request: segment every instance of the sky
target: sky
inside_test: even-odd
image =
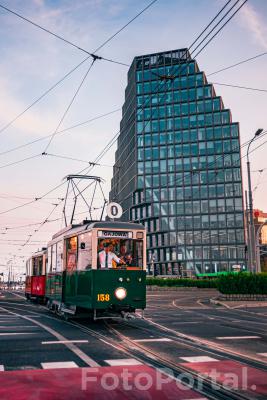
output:
[[[43,139],[31,145],[9,152],[14,148],[48,135],[54,132],[90,65],[91,59],[87,60],[44,98],[4,130],[8,123],[88,56],[84,53],[0,8],[0,214],[0,272],[7,274],[8,266],[12,265],[15,277],[19,278],[24,271],[25,260],[39,248],[46,245],[54,233],[62,227],[62,200],[66,192],[65,176],[77,173],[88,166],[86,162],[94,160],[104,147],[118,132],[127,78],[128,67],[98,59],[91,69],[59,129],[63,130],[91,119],[95,120],[55,135],[46,152],[53,155],[40,156],[49,143],[49,138]],[[98,52],[100,56],[130,65],[135,56],[143,54],[188,47],[222,7],[227,0],[159,0]],[[6,0],[3,5],[65,38],[90,52],[94,52],[103,42],[149,4],[148,0],[60,0]],[[197,58],[200,69],[208,75],[225,67],[267,51],[267,2],[262,0],[249,0],[240,11]],[[214,82],[217,95],[222,95],[225,107],[231,109],[233,121],[240,123],[241,144],[251,139],[258,128],[267,128],[266,108],[267,92],[247,90],[219,85],[221,83],[267,90],[267,54],[252,61],[208,77],[209,82]],[[264,137],[252,146],[264,145],[250,154],[255,207],[267,211],[267,144]],[[107,199],[109,191],[116,144],[89,173],[104,179],[103,189]],[[103,203],[103,198],[98,188],[94,205],[98,209]],[[77,212],[83,213],[75,221],[87,217],[85,205],[78,204]],[[62,185],[39,201],[33,201],[58,185]],[[243,158],[243,170],[244,190],[247,185],[245,163]],[[35,203],[12,210],[8,210],[31,201]],[[14,165],[6,165],[26,158],[32,158]],[[74,158],[82,161],[59,158],[54,155]],[[41,224],[48,218],[58,221]],[[71,207],[71,199],[66,209],[69,214]],[[94,119],[106,113],[110,114],[100,119]],[[99,216],[99,209],[93,215]]]

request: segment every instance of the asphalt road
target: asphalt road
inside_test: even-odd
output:
[[[249,388],[244,388],[239,382],[236,388],[238,393],[244,393],[248,399],[267,399],[267,308],[263,307],[244,309],[229,309],[211,304],[209,300],[217,294],[214,290],[182,289],[177,291],[155,291],[147,293],[147,307],[144,321],[138,318],[130,321],[116,320],[95,322],[82,319],[67,322],[52,314],[43,306],[26,302],[22,293],[0,293],[0,371],[34,370],[56,368],[103,367],[121,365],[136,365],[140,362],[157,366],[158,359],[167,368],[184,367],[197,373],[203,372],[203,368],[209,369],[211,364],[216,365],[217,369],[235,373],[239,376],[242,365],[249,369]]]

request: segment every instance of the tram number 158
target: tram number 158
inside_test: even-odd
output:
[[[97,294],[97,301],[103,302],[108,301],[106,302],[110,301],[110,295],[108,294]]]

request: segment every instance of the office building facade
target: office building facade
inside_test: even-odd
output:
[[[236,265],[245,263],[245,245],[239,131],[239,124],[232,121],[231,112],[224,105],[221,97],[216,95],[213,85],[208,83],[205,73],[201,71],[187,49],[182,49],[135,57],[129,70],[121,121],[110,193],[110,201],[115,201],[121,204],[124,212],[121,220],[141,222],[146,226],[148,234],[148,263],[149,271],[161,275],[175,275],[179,273],[180,265],[184,269],[198,273],[230,270]]]

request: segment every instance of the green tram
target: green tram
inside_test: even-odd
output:
[[[91,314],[94,319],[110,317],[133,315],[136,309],[140,309],[142,313],[146,306],[146,232],[143,225],[132,223],[99,221],[95,222],[85,221],[81,224],[68,226],[53,236],[52,240],[47,244],[46,297],[48,307],[66,318],[81,313]]]

